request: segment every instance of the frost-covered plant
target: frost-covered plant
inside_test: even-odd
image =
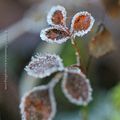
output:
[[[55,42],[60,44],[67,41],[69,39],[73,39],[77,36],[82,36],[88,33],[91,29],[94,23],[94,19],[91,15],[91,14],[85,11],[81,12],[79,12],[76,14],[74,16],[71,23],[71,28],[69,29],[66,25],[66,20],[67,16],[66,15],[66,11],[64,7],[60,6],[54,6],[56,7],[52,7],[52,8],[48,14],[47,18],[47,22],[51,26],[41,31],[40,35],[41,39],[51,43],[54,43]]]
[[[79,49],[76,43],[75,38],[76,36],[81,37],[86,34],[90,31],[94,23],[94,19],[91,15],[91,14],[85,11],[75,14],[72,20],[70,30],[66,25],[66,20],[67,18],[66,13],[67,15],[65,8],[61,6],[54,6],[56,7],[52,7],[52,8],[48,14],[47,19],[47,21],[50,26],[48,28],[41,30],[40,36],[42,40],[43,40],[50,43],[56,43],[61,44],[65,41],[70,40],[76,51],[76,53],[77,63],[73,65],[66,67],[63,66],[62,60],[59,56],[47,53],[48,54],[38,54],[34,57],[32,57],[31,62],[26,66],[25,70],[27,71],[28,75],[30,75],[37,78],[44,78],[56,73],[56,74],[50,82],[46,85],[42,85],[34,88],[23,96],[22,99],[20,106],[22,117],[23,120],[51,120],[54,118],[56,111],[56,103],[54,95],[54,88],[57,83],[61,80],[61,88],[64,94],[69,101],[70,102],[77,105],[87,105],[92,99],[92,89],[89,81],[87,77],[80,68],[82,67],[80,64],[80,54]]]

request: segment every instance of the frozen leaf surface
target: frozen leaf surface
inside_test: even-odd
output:
[[[62,89],[65,95],[71,103],[73,103],[79,105],[86,105],[90,102],[92,98],[91,95],[92,91],[89,81],[85,76],[84,74],[79,71],[74,70],[72,71],[73,70],[69,70],[65,72],[63,81],[62,82]]]
[[[71,28],[71,32],[75,35],[73,36],[82,36],[88,33],[91,29],[93,25],[95,20],[94,19],[91,15],[91,14],[85,11],[84,12],[80,12],[76,14],[75,15],[72,20]]]
[[[47,21],[49,25],[58,26],[65,26],[66,24],[66,11],[64,7],[59,5],[57,6],[52,7],[48,14],[47,19]]]
[[[69,30],[68,32],[65,28],[61,27],[52,27],[44,29],[43,29],[40,34],[41,39],[50,43],[56,43],[60,44],[67,41],[70,37],[70,35]]]
[[[56,110],[56,104],[54,99],[53,92],[50,90],[49,89],[47,86],[39,86],[41,87],[37,87],[32,90],[24,95],[21,102],[20,107],[22,116],[22,120],[52,120],[55,114]]]
[[[28,75],[30,75],[34,77],[43,78],[48,76],[55,72],[60,71],[62,71],[64,69],[63,65],[62,60],[59,56],[50,54],[41,55],[39,54],[34,57],[32,57],[32,59],[30,63],[26,66],[25,70],[27,71]]]

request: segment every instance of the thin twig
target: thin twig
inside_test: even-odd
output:
[[[82,119],[84,120],[88,120],[88,108],[89,107],[85,106],[82,111]]]
[[[80,57],[80,50],[74,38],[73,39],[72,37],[71,42],[76,52],[75,55],[76,55],[77,65],[76,65],[78,68],[78,65],[80,69],[86,74],[86,68],[83,63]]]
[[[75,54],[76,54],[77,65],[80,66],[80,51],[79,47],[78,47],[76,42],[74,38],[73,39],[72,37],[71,42],[76,52]]]

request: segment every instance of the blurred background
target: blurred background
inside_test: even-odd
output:
[[[81,57],[87,66],[89,56],[91,56],[91,61],[90,59],[88,74],[93,90],[93,100],[87,107],[87,108],[75,106],[69,103],[64,97],[58,85],[56,89],[56,97],[58,105],[58,111],[56,115],[54,120],[83,120],[83,115],[87,116],[84,120],[102,120],[120,120],[120,62],[120,21],[120,0],[66,0],[68,1],[62,0],[0,0],[0,120],[19,120],[21,119],[19,107],[20,99],[23,94],[34,86],[39,85],[42,81],[28,76],[24,70],[24,68],[28,63],[33,55],[37,53],[46,53],[46,52],[59,54],[63,59],[65,66],[67,66],[75,63],[75,59],[74,50],[71,45],[69,41],[61,45],[53,44],[49,44],[40,40],[39,34],[41,29],[47,27],[46,17],[48,12],[52,6],[57,5],[61,5],[65,7],[67,11],[67,15],[70,19],[67,21],[69,26],[72,17],[75,13],[84,10],[90,12],[95,19],[95,24],[91,32],[82,38],[78,38],[78,42],[81,52]],[[106,49],[110,52],[107,52],[103,55],[96,58],[94,54],[95,51],[90,51],[89,46],[92,39],[96,34],[96,32],[99,28],[98,23],[102,23],[105,28],[106,36],[102,33],[97,36],[100,40],[105,39],[103,53]],[[109,44],[111,38],[115,49],[111,51]],[[7,89],[5,89],[5,84],[7,84]],[[98,43],[98,48],[100,45]]]

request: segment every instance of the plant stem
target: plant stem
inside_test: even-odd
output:
[[[72,37],[71,42],[76,52],[75,54],[76,56],[77,65],[80,66],[80,51],[79,47],[78,47],[76,42],[74,38],[73,39]]]
[[[77,44],[77,43],[74,38],[71,38],[71,43],[74,48],[76,52],[75,54],[76,56],[77,65],[75,66],[79,67],[86,75],[86,68],[83,63],[80,57],[80,50]]]
[[[82,113],[82,120],[88,120],[88,110],[87,106],[83,108]]]
[[[88,62],[86,66],[83,66],[85,65],[81,62],[79,61],[81,61],[80,56],[80,50],[74,38],[73,39],[72,37],[71,42],[76,52],[75,54],[76,54],[77,65],[76,66],[82,69],[85,74],[88,75],[89,66],[90,66],[92,56],[91,58],[91,55],[88,59]],[[87,106],[83,108],[82,113],[82,117],[83,119],[81,120],[88,120],[88,110]],[[81,63],[81,64],[80,65],[80,63]],[[74,64],[74,66],[75,66],[75,65]]]

